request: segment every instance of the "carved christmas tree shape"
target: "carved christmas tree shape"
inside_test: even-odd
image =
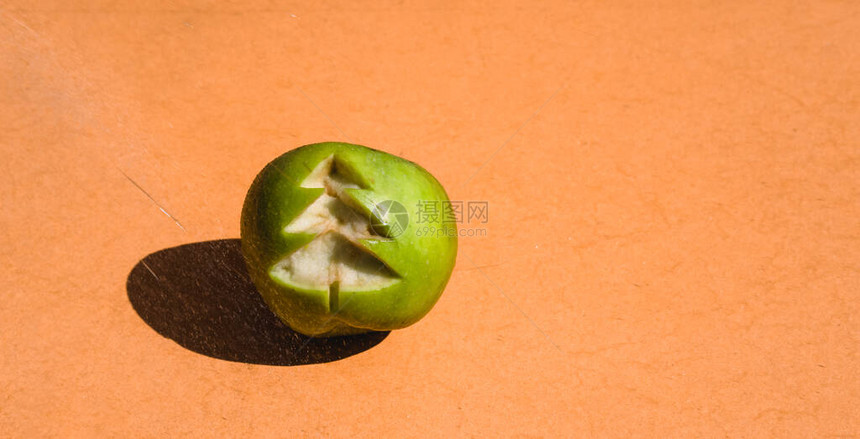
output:
[[[387,239],[372,230],[368,217],[350,206],[351,199],[343,192],[349,188],[362,189],[366,187],[359,176],[349,169],[334,156],[329,156],[317,165],[300,186],[304,188],[324,188],[324,193],[284,228],[284,232],[292,234],[316,234],[315,238],[305,246],[284,257],[272,267],[270,273],[285,283],[304,289],[328,291],[331,311],[337,310],[338,292],[377,290],[398,282],[399,276],[361,244],[360,239]]]

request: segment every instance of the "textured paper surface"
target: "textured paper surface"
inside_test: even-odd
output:
[[[394,2],[309,4],[220,2],[13,2],[0,5],[0,294],[0,429],[4,436],[111,437],[251,436],[274,437],[852,437],[860,434],[858,345],[860,194],[860,9],[855,2],[700,2],[547,2],[543,4]],[[351,141],[400,155],[423,165],[444,184],[453,200],[488,202],[486,235],[462,237],[457,267],[441,301],[423,321],[402,331],[339,345],[309,344],[300,365],[287,366],[283,352],[300,344],[255,306],[236,253],[242,199],[255,174],[272,158],[296,146],[326,140]]]

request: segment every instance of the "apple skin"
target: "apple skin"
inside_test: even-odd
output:
[[[257,175],[246,196],[241,217],[241,237],[242,251],[252,280],[269,308],[294,331],[311,336],[333,336],[399,329],[415,323],[429,312],[441,295],[453,270],[458,245],[456,223],[442,221],[441,204],[449,200],[443,187],[431,174],[416,164],[391,154],[354,144],[328,142],[303,146],[285,153],[271,162]],[[279,261],[312,241],[317,235],[285,233],[285,227],[299,215],[325,191],[321,188],[306,188],[300,186],[318,164],[333,155],[338,163],[346,165],[354,176],[363,181],[360,189],[346,189],[344,193],[353,209],[371,217],[374,205],[386,200],[394,200],[403,205],[410,214],[408,226],[400,235],[383,238],[358,240],[366,249],[400,277],[394,284],[374,291],[339,291],[337,310],[330,309],[329,291],[300,288],[290,285],[271,275],[270,270]],[[421,201],[437,202],[441,213],[435,222],[422,221],[419,225],[414,214]],[[429,226],[440,232],[430,236],[420,232]]]

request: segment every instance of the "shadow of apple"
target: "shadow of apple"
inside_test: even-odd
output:
[[[131,271],[127,280],[127,293],[132,306],[139,316],[158,333],[195,352],[219,359],[256,364],[288,366],[331,362],[362,352],[378,344],[387,336],[389,332],[375,332],[357,335],[326,338],[308,337],[291,330],[268,309],[249,278],[241,252],[239,239],[225,239],[188,244],[159,251],[146,256]]]

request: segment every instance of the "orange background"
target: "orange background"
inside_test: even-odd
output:
[[[579,2],[515,3],[347,2],[309,3],[12,1],[0,5],[0,267],[0,429],[4,436],[136,436],[449,437],[854,437],[860,433],[858,361],[860,228],[860,9],[855,2]],[[347,140],[400,155],[423,165],[445,185],[452,199],[489,202],[488,237],[462,237],[458,263],[446,292],[427,318],[350,357],[322,364],[275,366],[229,361],[192,351],[161,335],[130,305],[129,274],[150,254],[187,244],[238,238],[242,199],[255,174],[270,160],[293,147],[325,140]]]

